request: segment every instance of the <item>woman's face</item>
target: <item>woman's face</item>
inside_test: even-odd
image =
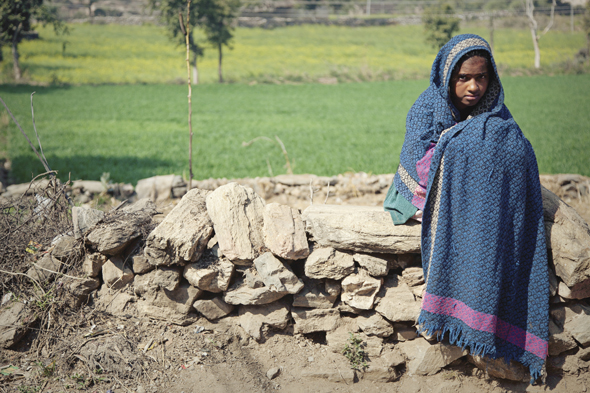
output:
[[[487,89],[489,81],[488,69],[485,58],[476,56],[470,58],[463,62],[459,70],[453,73],[450,84],[451,88],[451,95],[452,101],[456,108],[461,111],[469,107],[475,106],[483,96]]]

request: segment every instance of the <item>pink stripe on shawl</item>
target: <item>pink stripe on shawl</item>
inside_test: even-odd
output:
[[[425,292],[422,302],[422,309],[431,313],[451,316],[461,320],[471,328],[475,330],[491,333],[543,359],[547,358],[548,342],[518,327],[499,319],[495,316],[474,310],[461,301],[447,297],[441,297]]]
[[[411,202],[414,206],[421,210],[424,210],[428,177],[431,161],[435,151],[436,144],[431,143],[424,157],[417,162],[416,167],[417,172],[419,180],[417,186],[413,192],[414,196]]]

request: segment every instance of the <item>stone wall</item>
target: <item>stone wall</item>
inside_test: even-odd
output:
[[[32,268],[29,274],[50,274],[64,257],[83,255],[83,271],[87,279],[69,284],[76,304],[90,300],[100,309],[116,315],[137,314],[178,324],[190,324],[202,317],[212,321],[232,315],[249,336],[262,341],[269,330],[282,330],[287,334],[324,334],[327,345],[336,353],[342,350],[352,332],[362,339],[371,358],[369,371],[382,381],[396,380],[402,370],[414,375],[430,375],[468,353],[456,347],[417,337],[414,322],[418,317],[424,282],[420,260],[420,224],[394,226],[388,214],[379,207],[347,206],[313,204],[302,212],[289,206],[266,202],[250,188],[231,182],[212,190],[194,189],[187,193],[167,216],[156,226],[151,219],[157,213],[154,205],[148,198],[106,214],[89,208],[73,208],[74,234],[59,239],[52,253]],[[543,188],[543,197],[551,270],[551,318],[548,368],[563,372],[577,372],[588,367],[590,356],[590,309],[586,300],[590,295],[590,228],[574,210],[549,191]],[[494,377],[527,381],[528,371],[518,364],[471,357],[471,361]]]

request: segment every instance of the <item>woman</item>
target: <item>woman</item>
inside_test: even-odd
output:
[[[440,340],[448,331],[450,343],[469,348],[472,354],[519,361],[529,368],[533,381],[542,373],[548,345],[549,284],[542,203],[537,165],[533,150],[504,104],[504,94],[488,43],[479,36],[467,34],[454,37],[439,51],[432,68],[429,88],[420,95],[408,114],[405,139],[400,158],[400,165],[385,201],[385,209],[389,211],[395,224],[402,224],[413,218],[422,221],[422,260],[426,284],[418,325],[425,334],[437,334]]]

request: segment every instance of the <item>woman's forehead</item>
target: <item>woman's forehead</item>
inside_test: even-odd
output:
[[[460,74],[479,74],[488,72],[488,66],[487,61],[485,58],[478,56],[467,58],[460,66],[455,73]]]

